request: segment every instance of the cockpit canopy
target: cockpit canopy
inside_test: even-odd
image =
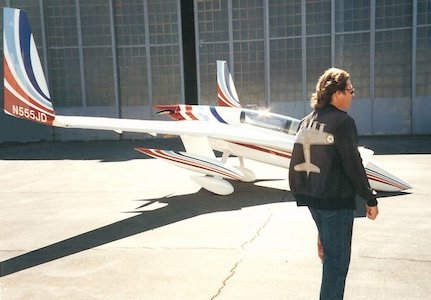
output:
[[[298,130],[299,126],[300,120],[285,116],[264,111],[243,110],[240,115],[240,119],[241,123],[248,124],[259,127],[292,135],[295,135]]]

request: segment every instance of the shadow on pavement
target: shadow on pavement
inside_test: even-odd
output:
[[[179,138],[148,138],[140,140],[127,140],[91,141],[52,142],[11,143],[0,144],[0,159],[7,160],[57,160],[61,159],[76,160],[98,160],[103,162],[124,161],[138,159],[149,158],[149,157],[134,150],[137,147],[153,148],[171,150],[185,150]]]
[[[293,197],[289,191],[273,189],[242,182],[232,182],[235,189],[235,194],[227,196],[217,196],[202,189],[195,194],[167,197],[159,199],[145,200],[167,204],[167,206],[151,211],[139,211],[144,205],[137,208],[137,210],[129,213],[139,213],[134,216],[76,236],[69,238],[33,251],[0,262],[0,278],[11,274],[96,247],[170,224],[201,215],[217,212],[239,210],[243,208],[268,204],[294,201]]]
[[[15,273],[48,262],[147,231],[201,215],[215,212],[239,210],[248,207],[276,203],[294,201],[293,196],[287,191],[263,187],[248,183],[234,182],[235,194],[228,196],[217,196],[202,189],[196,194],[186,195],[149,200],[167,204],[163,207],[152,211],[134,211],[137,215],[44,247],[4,261],[0,262],[0,277]],[[104,141],[82,142],[43,142],[0,146],[0,158],[7,160],[34,160],[67,159],[86,160],[95,159],[103,161],[121,161],[147,157],[136,152],[134,148],[140,146],[151,148],[182,150],[183,146],[180,140],[176,138],[158,138],[136,141]],[[431,153],[431,136],[414,137],[375,137],[361,138],[359,143],[375,150],[376,154],[415,153]],[[394,196],[393,194],[379,194],[378,198]]]

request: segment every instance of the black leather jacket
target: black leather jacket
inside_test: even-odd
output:
[[[377,202],[367,178],[358,149],[358,140],[355,122],[347,113],[331,105],[312,112],[301,121],[301,127],[297,134],[289,169],[289,181],[291,190],[299,206],[307,206],[319,209],[355,209],[355,199],[357,194],[366,200],[368,206],[376,206]]]

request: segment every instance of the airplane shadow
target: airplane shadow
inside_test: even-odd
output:
[[[35,250],[0,262],[0,277],[5,276],[87,250],[115,241],[190,218],[209,213],[239,210],[248,207],[277,203],[289,202],[294,201],[292,194],[288,191],[263,187],[248,183],[238,182],[233,182],[235,193],[228,196],[218,196],[201,189],[198,193],[150,200],[137,200],[163,203],[168,205],[152,211],[139,211],[144,205],[140,206],[134,211],[125,213],[139,213],[131,217],[84,233]]]
[[[381,198],[386,198],[390,197],[401,196],[409,195],[412,193],[410,192],[401,191],[395,192],[387,192],[379,191],[376,196],[378,199]]]
[[[358,218],[366,217],[366,210],[367,212],[366,205],[366,201],[358,195],[356,197],[356,204],[355,217]],[[379,200],[385,198],[394,197],[399,196],[408,195],[411,193],[402,191],[398,192],[380,192],[382,191],[378,192],[376,196],[377,200]]]
[[[173,138],[149,138],[138,140],[110,140],[88,141],[80,141],[60,142],[46,141],[23,143],[0,143],[0,156],[2,160],[96,160],[103,162],[109,162],[126,161],[136,159],[145,159],[150,157],[135,150],[136,147],[140,147],[175,150],[184,151],[184,147],[180,139],[172,137]]]

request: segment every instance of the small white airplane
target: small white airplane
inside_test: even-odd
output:
[[[192,176],[192,179],[204,188],[216,194],[227,195],[234,191],[232,184],[225,179],[253,182],[256,178],[255,173],[244,166],[244,158],[283,167],[288,169],[292,150],[300,120],[274,113],[242,108],[232,78],[225,61],[217,61],[217,89],[219,106],[189,105],[158,105],[159,113],[169,115],[174,121],[122,119],[98,117],[68,116],[56,115],[51,100],[49,91],[26,13],[18,9],[4,8],[4,111],[12,116],[56,127],[108,130],[119,132],[134,132],[154,134],[167,134],[180,136],[186,152],[141,148],[135,149],[152,157],[167,161],[175,165],[203,174]],[[395,192],[411,188],[409,184],[379,167],[370,161],[374,151],[360,147],[359,148],[371,187],[379,191]],[[239,157],[240,166],[231,166],[226,163],[230,155]],[[216,157],[214,149],[222,153],[221,159]],[[308,150],[311,145],[303,148]]]

